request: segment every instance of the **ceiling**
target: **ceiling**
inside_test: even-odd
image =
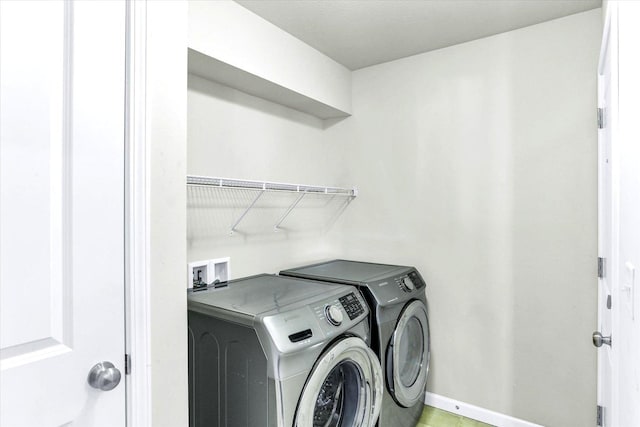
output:
[[[401,58],[504,32],[600,7],[602,0],[235,0],[241,5],[352,70]]]

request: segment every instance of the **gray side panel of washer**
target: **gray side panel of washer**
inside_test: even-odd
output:
[[[275,385],[267,373],[267,361],[254,329],[221,320],[195,312],[189,311],[189,427],[236,427],[273,426],[277,425],[276,412]]]

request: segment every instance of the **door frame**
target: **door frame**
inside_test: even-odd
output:
[[[151,365],[150,342],[151,338],[150,317],[150,216],[150,164],[149,145],[147,141],[146,71],[147,27],[147,5],[145,1],[126,1],[126,24],[125,119],[125,239],[125,350],[127,355],[125,380],[126,388],[126,425],[151,427],[151,394]]]

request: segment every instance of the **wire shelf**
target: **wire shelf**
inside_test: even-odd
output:
[[[274,191],[283,191],[309,193],[320,193],[353,197],[357,196],[357,188],[346,188],[308,185],[302,184],[294,184],[264,181],[246,180],[233,179],[213,177],[188,175],[187,178],[187,185],[198,186],[212,186],[222,188]]]
[[[298,193],[294,200],[285,208],[273,226],[273,231],[278,231],[281,225],[290,214],[299,204],[306,195],[320,197],[326,196],[332,200],[337,196],[346,198],[346,205],[357,196],[357,189],[299,184],[294,184],[264,181],[244,180],[214,177],[187,175],[187,186],[216,189],[237,190],[249,190],[255,194],[243,209],[233,222],[230,228],[230,234],[234,233],[239,225],[247,215],[251,209],[255,206],[265,193]]]

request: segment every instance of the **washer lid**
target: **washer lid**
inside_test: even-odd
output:
[[[410,267],[343,260],[334,260],[318,264],[282,271],[281,274],[315,279],[328,280],[333,280],[343,283],[366,283],[381,276],[388,276],[395,275],[397,272],[411,268]]]
[[[190,308],[195,307],[209,306],[250,316],[254,316],[272,311],[278,311],[285,307],[299,302],[312,300],[317,296],[330,294],[330,288],[323,284],[315,283],[311,281],[264,274],[256,276],[230,281],[227,286],[202,290],[190,291],[188,295],[188,304]],[[340,287],[336,287],[333,291],[339,293],[345,290]]]

